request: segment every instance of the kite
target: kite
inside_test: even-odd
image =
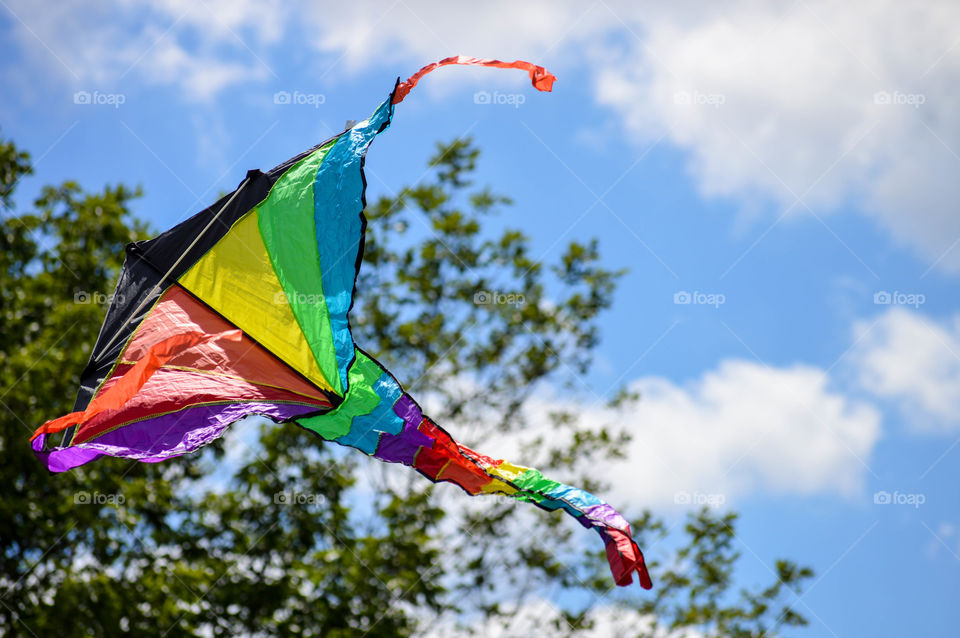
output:
[[[652,586],[643,557],[625,518],[604,501],[580,489],[545,478],[539,471],[482,455],[460,444],[428,417],[385,367],[354,343],[349,318],[364,247],[364,159],[371,141],[390,125],[395,108],[426,73],[449,63],[525,69],[537,90],[551,91],[555,77],[543,68],[523,61],[508,62],[455,56],[427,66],[397,86],[369,118],[264,173],[251,169],[237,188],[210,207],[152,239],[129,244],[113,298],[81,382],[73,412],[41,425],[31,439],[32,449],[51,472],[63,472],[105,455],[155,462],[190,453],[220,437],[229,425],[251,414],[301,426],[327,440],[354,448],[383,461],[408,465],[432,481],[453,483],[471,495],[503,494],[550,511],[563,510],[602,537],[616,585],[630,585],[634,571],[644,589]]]

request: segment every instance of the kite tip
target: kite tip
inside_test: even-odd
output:
[[[652,589],[652,582],[642,552],[637,544],[631,537],[629,533],[629,528],[625,531],[613,528],[609,528],[603,531],[607,556],[616,585],[623,587],[633,584],[633,572],[637,573],[639,583],[642,588],[647,590]]]
[[[651,590],[653,586],[651,578],[647,569],[641,558],[641,562],[637,566],[638,576],[638,580],[641,587],[646,590]]]
[[[557,80],[557,77],[542,67],[536,67],[531,73],[532,84],[537,90],[545,92],[552,92],[553,83]]]

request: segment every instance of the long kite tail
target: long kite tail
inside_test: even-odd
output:
[[[358,349],[349,373],[349,389],[344,402],[328,414],[297,419],[299,424],[329,440],[358,449],[382,461],[400,463],[412,467],[434,482],[447,481],[455,484],[471,495],[502,494],[534,504],[546,510],[564,510],[585,527],[595,529],[604,541],[608,559],[616,584],[624,586],[631,584],[633,572],[637,571],[641,586],[648,589],[652,586],[642,553],[632,538],[630,526],[624,517],[601,499],[580,489],[545,478],[538,470],[487,457],[459,444],[444,430],[423,414],[419,406],[401,387],[394,377],[366,353]]]

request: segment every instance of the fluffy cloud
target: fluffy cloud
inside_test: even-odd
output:
[[[611,484],[604,498],[621,506],[722,505],[754,494],[807,495],[822,493],[853,495],[859,492],[871,453],[881,433],[879,411],[867,403],[855,401],[829,388],[830,378],[822,369],[805,366],[774,368],[744,360],[729,360],[686,384],[650,377],[633,380],[630,388],[641,393],[640,403],[618,412],[602,406],[591,406],[558,396],[538,397],[528,407],[525,435],[557,437],[556,429],[543,417],[552,410],[563,409],[582,414],[584,424],[614,423],[633,436],[623,460],[604,463],[602,473],[588,467],[588,474],[601,476]],[[498,441],[480,451],[522,463],[532,462],[512,442]]]
[[[856,350],[851,354],[862,387],[876,396],[898,402],[907,421],[917,430],[931,432],[943,432],[960,429],[960,316],[955,316],[952,321],[942,324],[926,318],[922,314],[895,307],[873,323],[860,321],[855,328],[859,340]]]
[[[260,4],[247,1],[227,2],[222,0],[194,2],[169,0],[149,8],[124,0],[112,4],[64,3],[49,5],[13,0],[7,7],[11,15],[11,35],[35,66],[50,69],[79,88],[104,90],[116,87],[128,76],[139,77],[149,83],[175,86],[185,98],[200,101],[209,100],[225,88],[243,81],[263,79],[271,73],[269,66],[253,52],[248,42],[267,45],[277,41],[283,29],[284,10],[265,11]]]
[[[682,387],[663,379],[639,380],[632,385],[644,397],[630,423],[634,436],[629,464],[618,466],[619,484],[631,486],[646,501],[678,492],[727,494],[732,497],[753,491],[800,494],[839,492],[853,494],[859,489],[865,463],[880,433],[878,410],[827,389],[828,378],[821,369],[803,366],[773,369],[750,361],[727,361],[695,382]]]
[[[960,123],[952,115],[958,107],[957,83],[960,55],[952,25],[960,19],[960,4],[939,2],[916,5],[855,1],[838,4],[812,0],[798,3],[725,2],[697,18],[683,11],[657,12],[643,19],[643,41],[632,40],[596,78],[598,100],[618,112],[635,135],[646,138],[663,135],[690,152],[692,171],[705,195],[770,199],[793,214],[807,214],[809,205],[818,216],[851,201],[886,228],[894,239],[948,270],[960,270],[960,250],[951,250],[960,235],[960,218],[953,213],[960,187],[954,176],[960,164]]]

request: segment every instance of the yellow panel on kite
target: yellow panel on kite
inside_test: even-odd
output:
[[[284,294],[284,290],[276,275],[258,228],[258,215],[255,209],[235,223],[221,240],[178,280],[181,285],[320,388],[333,391],[331,385],[322,373]]]

